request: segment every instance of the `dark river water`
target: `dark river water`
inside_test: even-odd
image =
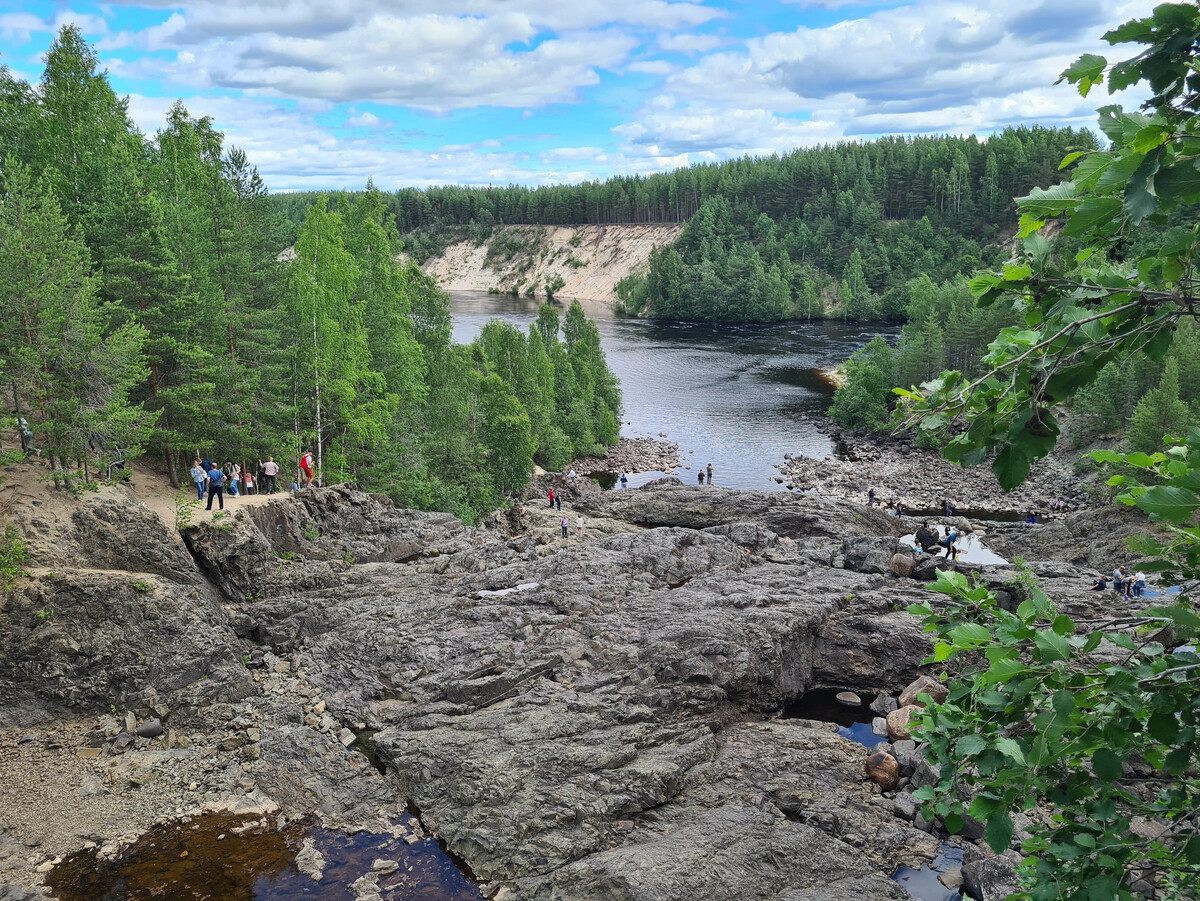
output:
[[[677,443],[684,468],[675,473],[686,482],[694,481],[697,468],[713,464],[715,485],[749,489],[783,488],[773,480],[785,453],[823,457],[833,452],[833,443],[822,430],[822,417],[833,391],[814,371],[835,366],[879,332],[892,339],[898,332],[898,326],[821,321],[760,324],[692,323],[615,318],[607,305],[587,304],[584,311],[597,322],[609,365],[620,380],[625,405],[621,432],[624,437],[665,437]],[[502,319],[525,331],[536,318],[539,301],[467,292],[450,292],[454,340],[469,343],[491,317]],[[631,488],[659,474],[630,475]]]

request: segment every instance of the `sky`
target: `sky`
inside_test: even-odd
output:
[[[0,63],[31,84],[40,79],[45,53],[60,25],[73,22],[93,45],[117,93],[128,96],[130,115],[143,134],[154,135],[176,98],[196,117],[209,116],[231,144],[244,148],[272,190],[361,188],[370,177],[382,189],[439,184],[555,184],[666,170],[699,163],[890,134],[988,134],[1019,123],[1095,128],[1095,108],[1111,100],[1101,91],[1083,100],[1069,84],[1054,85],[1059,73],[1083,52],[1098,52],[1115,61],[1135,54],[1133,46],[1111,48],[1100,38],[1107,29],[1152,10],[1155,0],[517,0],[0,0]]]

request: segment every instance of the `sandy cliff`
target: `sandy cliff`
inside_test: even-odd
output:
[[[536,295],[544,296],[546,283],[560,275],[564,283],[556,294],[561,297],[606,302],[615,300],[615,286],[621,279],[645,266],[652,247],[669,245],[678,238],[683,225],[633,224],[600,226],[510,226],[497,230],[491,241],[477,246],[468,240],[451,245],[443,255],[429,260],[424,267],[447,290],[488,290],[492,288],[508,291],[515,287],[523,296],[532,287]],[[520,247],[513,254],[494,252],[489,264],[489,245],[505,236],[512,238],[511,246]]]

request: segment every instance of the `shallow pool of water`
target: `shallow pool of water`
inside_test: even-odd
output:
[[[931,863],[922,865],[919,869],[903,866],[897,869],[891,879],[904,886],[909,893],[922,901],[962,901],[963,895],[957,890],[949,889],[938,880],[938,875],[950,869],[961,866],[963,861],[963,851],[943,844],[939,847],[939,854]]]
[[[787,705],[781,716],[786,719],[806,719],[832,723],[838,726],[838,735],[872,749],[887,738],[874,734],[871,721],[875,716],[866,703],[856,706],[848,706],[837,700],[838,689],[813,689]]]
[[[239,835],[234,830],[255,819],[233,815],[206,815],[191,820],[172,823],[147,832],[114,861],[100,860],[92,850],[70,856],[48,874],[46,884],[59,901],[296,901],[353,901],[357,894],[350,884],[370,873],[375,860],[396,861],[397,871],[377,877],[377,884],[388,901],[477,901],[483,897],[475,884],[431,838],[409,844],[393,835],[364,832],[351,835],[302,820],[279,829],[251,829]],[[296,867],[296,855],[307,837],[326,861],[320,882]]]

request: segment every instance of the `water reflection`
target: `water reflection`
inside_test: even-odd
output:
[[[194,820],[171,823],[146,833],[115,861],[100,860],[94,850],[73,854],[47,875],[46,884],[60,901],[145,901],[168,898],[178,901],[297,901],[352,901],[359,895],[350,885],[365,876],[393,901],[478,901],[483,897],[475,884],[431,838],[409,843],[392,835],[363,832],[352,835],[300,821],[279,829],[243,829],[247,816],[207,815]],[[297,868],[295,855],[307,838],[323,858],[323,871],[319,882]],[[382,868],[371,873],[376,860],[395,862]]]
[[[679,444],[682,468],[673,474],[692,485],[697,468],[713,463],[715,486],[755,489],[783,489],[774,466],[788,453],[822,457],[834,452],[833,442],[820,429],[833,390],[814,371],[838,365],[879,332],[893,339],[898,333],[897,326],[816,320],[766,324],[673,322],[614,318],[609,306],[585,303],[585,312],[597,322],[608,362],[621,382],[626,406],[621,433],[628,437],[666,437]],[[525,331],[536,319],[539,301],[473,292],[451,292],[454,340],[467,343],[479,334],[487,319],[500,318]],[[630,481],[631,488],[656,477],[648,474]]]

